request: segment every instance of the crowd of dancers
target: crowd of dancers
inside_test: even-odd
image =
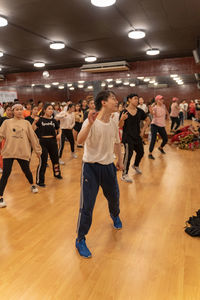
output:
[[[81,181],[81,197],[77,231],[76,248],[81,256],[90,257],[91,253],[86,244],[85,237],[88,232],[92,222],[92,214],[97,194],[100,185],[108,202],[109,211],[115,229],[122,229],[122,223],[119,216],[119,190],[116,173],[117,169],[122,171],[121,180],[128,183],[133,181],[129,174],[130,164],[134,150],[136,154],[132,167],[137,174],[142,174],[140,163],[144,155],[145,133],[150,127],[150,139],[148,159],[155,160],[153,153],[158,132],[162,140],[158,148],[161,154],[166,154],[164,148],[168,141],[168,135],[166,131],[166,120],[171,118],[171,132],[176,131],[186,118],[200,118],[200,101],[192,101],[189,105],[184,101],[179,104],[179,98],[173,97],[169,113],[163,96],[157,95],[149,104],[145,104],[143,98],[133,93],[128,95],[124,103],[118,103],[116,96],[112,91],[101,91],[95,99],[91,97],[76,104],[68,101],[61,104],[39,102],[36,106],[31,100],[25,106],[17,101],[12,104],[6,104],[1,107],[0,129],[1,151],[0,167],[2,174],[0,181],[0,207],[7,207],[4,198],[4,192],[7,182],[12,170],[13,161],[17,160],[29,183],[32,193],[38,193],[38,186],[44,189],[46,185],[45,176],[49,155],[55,180],[63,180],[60,165],[66,164],[62,159],[65,142],[69,141],[72,159],[77,159],[76,147],[84,147]],[[38,158],[38,165],[34,182],[33,176],[29,166],[33,150]],[[124,147],[124,154],[121,153],[122,143]],[[117,163],[113,163],[117,157]]]

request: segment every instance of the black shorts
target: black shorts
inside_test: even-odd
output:
[[[83,124],[79,122],[75,122],[75,125],[73,129],[78,132],[80,132],[82,125]]]

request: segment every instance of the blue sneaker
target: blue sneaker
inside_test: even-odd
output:
[[[85,239],[81,239],[80,242],[77,238],[76,241],[76,247],[81,257],[82,256],[86,258],[90,258],[92,255],[88,248],[86,244]]]
[[[114,216],[111,215],[112,221],[113,219],[113,224],[114,228],[120,230],[118,229],[122,229],[122,223],[119,217],[119,216],[114,217]]]

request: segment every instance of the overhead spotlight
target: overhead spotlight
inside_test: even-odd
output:
[[[94,62],[98,59],[94,56],[87,56],[89,57],[85,57],[85,61],[88,62]]]
[[[107,82],[112,82],[114,80],[112,79],[106,79]]]
[[[173,77],[172,79],[175,81],[179,80],[181,78],[177,77]]]
[[[84,88],[84,85],[83,84],[79,84],[78,87],[79,88]]]
[[[183,85],[185,83],[182,82],[178,82],[178,85]]]
[[[43,77],[46,78],[48,78],[50,76],[48,71],[44,71],[43,73]]]
[[[144,38],[146,34],[145,33],[144,31],[137,29],[136,30],[132,30],[128,33],[128,37],[132,39],[140,39]]]
[[[116,84],[121,84],[122,82],[122,80],[121,79],[117,79],[116,82]]]
[[[70,90],[74,90],[75,89],[72,85],[69,89]]]
[[[151,84],[155,83],[155,80],[150,80],[149,83]]]
[[[51,85],[49,84],[45,84],[44,87],[47,88],[51,88]]]
[[[154,86],[157,86],[159,84],[156,82],[155,81]]]
[[[108,84],[108,88],[113,88],[114,85],[112,84]]]
[[[59,82],[52,82],[52,85],[56,86],[59,85]]]
[[[130,77],[130,74],[128,72],[127,77]]]
[[[170,77],[174,78],[179,76],[176,74],[172,74],[171,73]]]
[[[50,48],[55,50],[59,50],[65,48],[65,44],[62,42],[54,42],[50,43]]]
[[[79,84],[82,84],[86,81],[83,80],[78,81]]]
[[[129,81],[125,81],[124,80],[123,85],[127,85],[125,86],[129,85]]]
[[[34,85],[36,84],[31,84],[32,87],[36,86]]]
[[[2,68],[0,68],[0,71],[2,71]]]
[[[135,83],[130,83],[130,87],[135,87]]]
[[[142,80],[145,78],[143,77],[137,77],[137,79]]]
[[[150,80],[150,78],[144,78],[143,82],[144,81],[145,82],[149,82]]]
[[[41,68],[45,66],[45,63],[41,62],[36,62],[35,64],[34,62],[34,67],[39,68]]]
[[[114,5],[116,2],[116,0],[91,0],[91,2],[94,6],[101,7],[106,7]]]
[[[103,81],[101,84],[101,87],[105,87],[106,85],[105,81],[104,83]]]
[[[160,52],[160,50],[156,48],[151,48],[153,49],[148,49],[146,52],[146,54],[151,56],[158,55]]]
[[[59,84],[58,89],[64,89],[64,85],[60,85]]]
[[[6,18],[2,17],[0,17],[0,27],[3,27],[8,25],[8,22]]]
[[[67,85],[68,87],[72,87],[72,83],[68,83]]]
[[[4,54],[1,50],[0,53],[0,57],[3,57]]]
[[[92,90],[93,88],[92,84],[91,86],[90,84],[87,88]]]

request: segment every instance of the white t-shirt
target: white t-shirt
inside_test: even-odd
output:
[[[120,116],[119,112],[114,112],[111,116],[112,120],[113,119],[117,126],[119,125],[119,116]]]
[[[112,118],[110,118],[110,122],[109,123],[105,123],[97,119],[96,119],[91,128],[87,138],[85,142],[84,147],[83,162],[93,163],[97,163],[101,164],[106,165],[113,163],[114,159],[113,156],[114,148],[114,144],[116,143],[120,143],[119,132],[118,128],[116,124]],[[86,127],[89,123],[88,119],[86,119],[83,124],[82,129]]]
[[[142,105],[140,104],[137,106],[144,111],[146,114],[148,111],[148,109],[146,104],[144,102]]]

